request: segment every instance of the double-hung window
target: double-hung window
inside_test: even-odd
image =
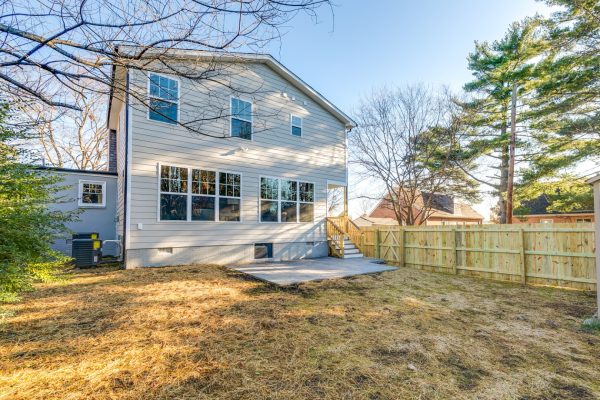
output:
[[[261,222],[278,222],[279,206],[279,180],[274,178],[261,178],[260,191],[261,200],[260,201]]]
[[[252,103],[233,97],[231,99],[231,116],[230,135],[233,137],[237,137],[249,140],[252,140]]]
[[[164,221],[241,221],[241,174],[212,171],[208,170],[162,165],[160,169],[160,202],[159,220]]]
[[[149,104],[148,119],[174,124],[178,123],[179,81],[157,74],[151,73],[149,76]]]
[[[216,181],[216,173],[217,172],[197,169],[192,169],[192,180],[191,219],[194,221],[215,221]]]
[[[314,218],[314,184],[310,183],[292,180],[262,177],[260,181],[260,222],[313,222]]]
[[[187,207],[188,195],[188,169],[179,167],[162,165],[160,173],[160,220],[169,220],[184,221],[188,219]]]
[[[240,221],[241,195],[241,175],[233,173],[219,172],[219,221]]]
[[[291,115],[291,134],[295,136],[300,137],[302,136],[302,118],[298,116],[294,115]]]
[[[299,218],[300,222],[313,222],[314,218],[314,183],[299,182]]]

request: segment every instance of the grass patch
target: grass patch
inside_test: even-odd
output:
[[[582,329],[589,332],[594,332],[600,334],[600,319],[596,318],[588,318],[583,321],[582,325]]]
[[[448,398],[515,399],[593,398],[600,390],[599,335],[581,329],[581,315],[594,308],[594,298],[584,292],[542,289],[405,269],[378,275],[307,283],[284,289],[272,286],[219,266],[195,266],[125,270],[106,268],[78,271],[68,282],[39,284],[18,303],[3,305],[0,318],[0,399],[216,399],[444,399]]]

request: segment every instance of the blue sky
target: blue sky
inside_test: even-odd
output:
[[[420,0],[416,1],[396,0],[372,0],[368,2],[355,0],[338,0],[332,14],[326,9],[322,9],[317,24],[308,16],[300,15],[292,21],[280,43],[273,44],[269,50],[275,57],[345,111],[349,112],[360,97],[375,86],[422,82],[434,85],[448,85],[454,89],[459,89],[471,78],[467,68],[466,57],[473,48],[475,40],[494,40],[502,37],[511,22],[533,15],[537,12],[546,14],[548,10],[545,4],[532,0]]]
[[[289,68],[344,111],[350,113],[361,97],[375,87],[420,83],[436,86],[447,85],[454,90],[460,90],[463,84],[472,79],[467,67],[466,57],[473,50],[475,41],[492,41],[503,36],[510,23],[538,13],[548,15],[550,11],[544,3],[532,0],[372,0],[368,2],[355,0],[337,0],[337,4],[332,13],[324,9],[319,14],[319,19],[316,23],[311,17],[300,15],[292,21],[280,42],[273,45],[267,50]],[[487,218],[493,201],[488,197],[474,207]],[[351,198],[361,193],[361,184],[353,181],[350,171]],[[350,202],[350,212],[356,217],[362,207],[359,200]]]

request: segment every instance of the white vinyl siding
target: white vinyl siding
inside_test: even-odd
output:
[[[247,85],[250,89],[260,88],[259,92],[252,96],[254,133],[251,141],[230,139],[230,117],[202,124],[202,132],[207,135],[194,134],[182,127],[147,120],[145,108],[138,105],[132,107],[131,225],[130,249],[265,243],[303,242],[325,241],[326,190],[328,181],[346,182],[346,136],[343,123],[295,88],[265,65],[249,64],[245,70],[229,75],[232,85]],[[157,200],[159,196],[156,169],[157,162],[163,165],[174,165],[197,169],[238,173],[242,175],[240,204],[241,222],[227,223],[216,221],[187,221],[183,223],[164,223],[157,220]],[[273,224],[261,223],[259,216],[260,177],[270,176],[297,181],[314,183],[313,223]],[[183,79],[180,88],[180,97],[186,100],[180,103],[181,122],[196,115],[202,104],[220,103],[227,114],[233,94],[217,84],[211,94],[190,90]],[[303,117],[302,140],[290,140],[290,114]],[[135,72],[131,82],[144,91],[147,78],[142,72]],[[283,91],[306,102],[286,100],[279,94]],[[135,229],[138,223],[143,224],[143,229]]]

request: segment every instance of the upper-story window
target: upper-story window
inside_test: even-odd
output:
[[[105,196],[106,182],[102,181],[79,180],[79,198],[78,205],[81,207],[105,207]]]
[[[291,134],[298,137],[302,136],[302,118],[298,116],[292,115],[291,116]]]
[[[149,76],[149,109],[148,118],[152,120],[176,124],[178,120],[179,96],[179,81],[160,75],[151,73]]]
[[[232,137],[238,137],[250,140],[252,139],[252,103],[237,98],[231,97],[231,122],[230,133]]]

